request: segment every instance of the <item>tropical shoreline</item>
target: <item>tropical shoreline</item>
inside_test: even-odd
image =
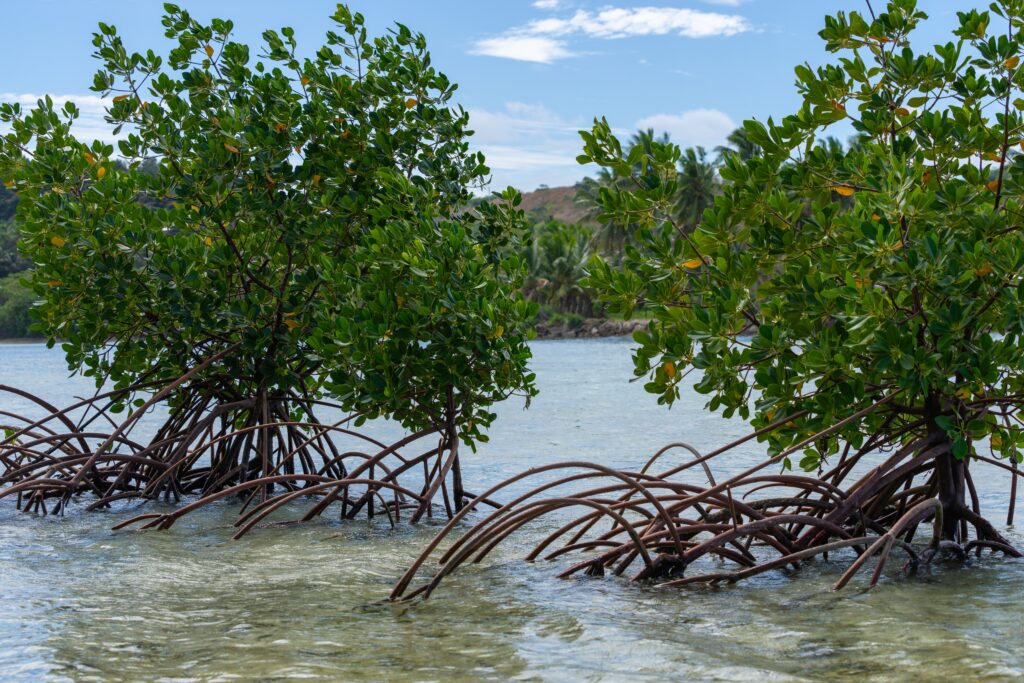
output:
[[[646,319],[618,320],[603,318],[585,318],[581,320],[571,321],[562,319],[538,321],[536,328],[538,339],[563,339],[586,338],[617,337],[631,336],[636,330],[646,329],[650,321]]]

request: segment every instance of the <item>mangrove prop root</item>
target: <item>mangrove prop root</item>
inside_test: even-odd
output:
[[[893,450],[881,464],[869,469],[855,465],[880,447],[878,441],[870,439],[860,451],[846,450],[838,467],[817,476],[771,474],[769,468],[805,446],[806,441],[731,478],[716,477],[709,463],[758,435],[754,434],[704,456],[687,444],[675,443],[658,452],[638,471],[620,471],[581,461],[551,464],[520,473],[481,493],[481,499],[499,499],[514,491],[510,501],[489,511],[479,511],[473,526],[459,525],[471,512],[465,509],[454,516],[406,571],[391,592],[391,600],[426,599],[446,577],[465,564],[479,562],[510,536],[531,522],[551,516],[555,527],[527,555],[526,559],[569,560],[560,577],[621,575],[662,586],[733,583],[774,570],[797,570],[808,560],[841,552],[852,553],[853,560],[833,588],[840,590],[871,565],[868,588],[878,583],[894,549],[906,558],[902,570],[909,574],[940,556],[964,560],[970,551],[986,550],[1020,558],[1021,553],[980,514],[968,468],[992,465],[1009,469],[1004,463],[973,455],[955,468],[963,473],[965,486],[959,486],[960,496],[936,495],[949,485],[951,444],[927,437]],[[655,475],[650,472],[667,452],[678,447],[694,456]],[[931,536],[920,535],[918,548],[911,542],[925,523]],[[433,576],[422,577],[434,557],[437,562]]]
[[[239,501],[236,539],[262,524],[274,512],[302,506],[301,521],[312,520],[333,506],[343,518],[384,516],[391,524],[440,511],[462,510],[476,502],[500,508],[493,499],[467,494],[456,482],[458,450],[449,425],[408,435],[394,443],[384,443],[351,427],[357,416],[349,415],[332,422],[319,420],[316,414],[341,413],[339,406],[297,395],[274,396],[265,392],[253,397],[215,397],[203,387],[188,385],[195,371],[169,384],[138,386],[96,395],[60,409],[23,390],[0,385],[0,504],[12,500],[20,510],[42,514],[62,513],[72,501],[84,499],[88,510],[110,509],[126,502],[167,501],[181,504],[168,512],[145,511],[117,524],[117,528],[167,529],[187,514],[218,501]],[[126,418],[111,410],[142,389],[152,395]],[[8,408],[22,405],[20,412]]]

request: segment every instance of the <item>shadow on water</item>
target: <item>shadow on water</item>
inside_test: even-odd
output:
[[[44,518],[24,517],[2,502],[0,518],[0,679],[147,680],[200,680],[301,678],[391,680],[758,680],[1008,679],[1023,676],[1024,562],[987,556],[968,569],[947,568],[916,579],[889,579],[869,593],[829,591],[845,561],[809,564],[795,577],[775,572],[743,586],[676,590],[639,588],[614,579],[557,580],[552,565],[522,563],[528,547],[558,522],[555,518],[524,530],[482,563],[452,576],[428,603],[399,606],[381,603],[396,578],[437,530],[436,524],[390,530],[385,520],[340,525],[326,520],[301,528],[265,528],[237,542],[229,541],[230,506],[212,507],[162,533],[110,532],[124,512]],[[529,466],[581,455],[610,466],[633,467],[666,442],[683,438],[704,450],[746,432],[743,425],[703,413],[700,396],[670,411],[655,405],[638,384],[625,383],[631,372],[627,342],[597,340],[536,343],[534,367],[543,391],[530,412],[507,404],[485,450],[466,458],[466,477],[478,488]],[[57,401],[89,392],[89,382],[67,378],[59,353],[37,346],[0,346],[0,382],[25,386]],[[998,509],[1006,482],[980,482],[984,504]],[[734,461],[737,470],[759,456],[754,447]]]

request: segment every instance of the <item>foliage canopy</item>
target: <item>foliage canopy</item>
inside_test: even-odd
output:
[[[226,348],[238,348],[195,381],[224,402],[265,392],[314,395],[325,388],[364,416],[393,415],[409,428],[437,427],[450,416],[471,443],[493,419],[486,406],[513,393],[533,395],[526,342],[531,307],[518,295],[524,271],[515,249],[523,221],[515,191],[467,212],[472,187],[486,180],[484,157],[468,150],[468,114],[451,103],[456,86],[432,66],[424,37],[401,25],[382,37],[369,38],[362,17],[339,4],[324,46],[302,59],[293,30],[267,31],[259,55],[231,38],[233,22],[216,19],[205,25],[169,3],[162,23],[173,46],[165,59],[152,50],[131,53],[114,27],[102,23],[93,40],[100,65],[91,89],[113,99],[107,115],[120,137],[117,146],[77,140],[71,127],[80,113],[72,103],[58,109],[48,97],[30,111],[3,104],[0,119],[12,127],[0,145],[0,175],[22,197],[18,211],[23,251],[36,265],[32,278],[40,330],[63,345],[70,367],[122,387],[144,381],[169,381]]]
[[[709,407],[750,419],[758,428],[780,420],[785,424],[767,436],[775,453],[894,394],[887,404],[805,450],[802,467],[813,470],[845,443],[858,447],[875,434],[898,444],[927,433],[945,433],[958,460],[987,441],[999,455],[1019,457],[1024,431],[1013,428],[1024,387],[1024,244],[1022,240],[1024,156],[1014,153],[1024,137],[1024,64],[1024,1],[1001,0],[985,11],[962,12],[952,40],[923,52],[910,45],[911,32],[926,16],[913,0],[895,0],[877,17],[854,12],[828,17],[820,34],[838,61],[819,68],[795,67],[802,107],[780,121],[745,121],[745,138],[759,154],[726,154],[720,172],[725,186],[691,235],[672,213],[671,190],[679,149],[656,141],[644,155],[634,148],[626,155],[604,120],[585,134],[584,162],[594,161],[632,184],[610,186],[601,199],[605,217],[641,223],[639,245],[628,249],[622,270],[594,260],[589,282],[616,312],[648,311],[657,319],[648,333],[637,333],[636,375],[650,377],[646,388],[671,405],[690,369],[703,373],[695,389],[709,396]],[[845,150],[822,139],[841,122],[857,130],[856,141]]]

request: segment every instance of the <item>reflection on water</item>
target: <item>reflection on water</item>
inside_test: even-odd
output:
[[[947,568],[913,580],[889,579],[869,593],[829,591],[844,563],[807,565],[798,578],[777,573],[732,588],[642,589],[614,579],[556,580],[551,566],[520,561],[529,546],[558,520],[524,530],[480,565],[456,573],[427,603],[401,607],[382,603],[395,579],[434,533],[436,524],[390,530],[385,520],[340,524],[326,520],[300,528],[268,528],[231,542],[226,507],[205,510],[163,533],[110,532],[126,511],[37,519],[14,512],[10,503],[0,501],[0,680],[75,679],[234,680],[296,678],[395,680],[762,680],[983,678],[1001,680],[1024,676],[1024,657],[1019,646],[1024,633],[1024,562],[987,557],[970,569]],[[490,444],[465,462],[474,491],[531,465],[580,457],[615,466],[634,467],[666,441],[685,439],[706,450],[745,432],[742,424],[703,414],[699,396],[669,411],[654,404],[630,378],[629,344],[618,340],[535,343],[535,362],[542,393],[528,413],[516,405],[504,405]],[[88,381],[67,378],[60,354],[37,345],[0,346],[0,383],[26,386],[59,403],[89,390]],[[1006,481],[980,481],[984,505],[997,519]],[[737,470],[759,456],[753,445],[728,463]]]

